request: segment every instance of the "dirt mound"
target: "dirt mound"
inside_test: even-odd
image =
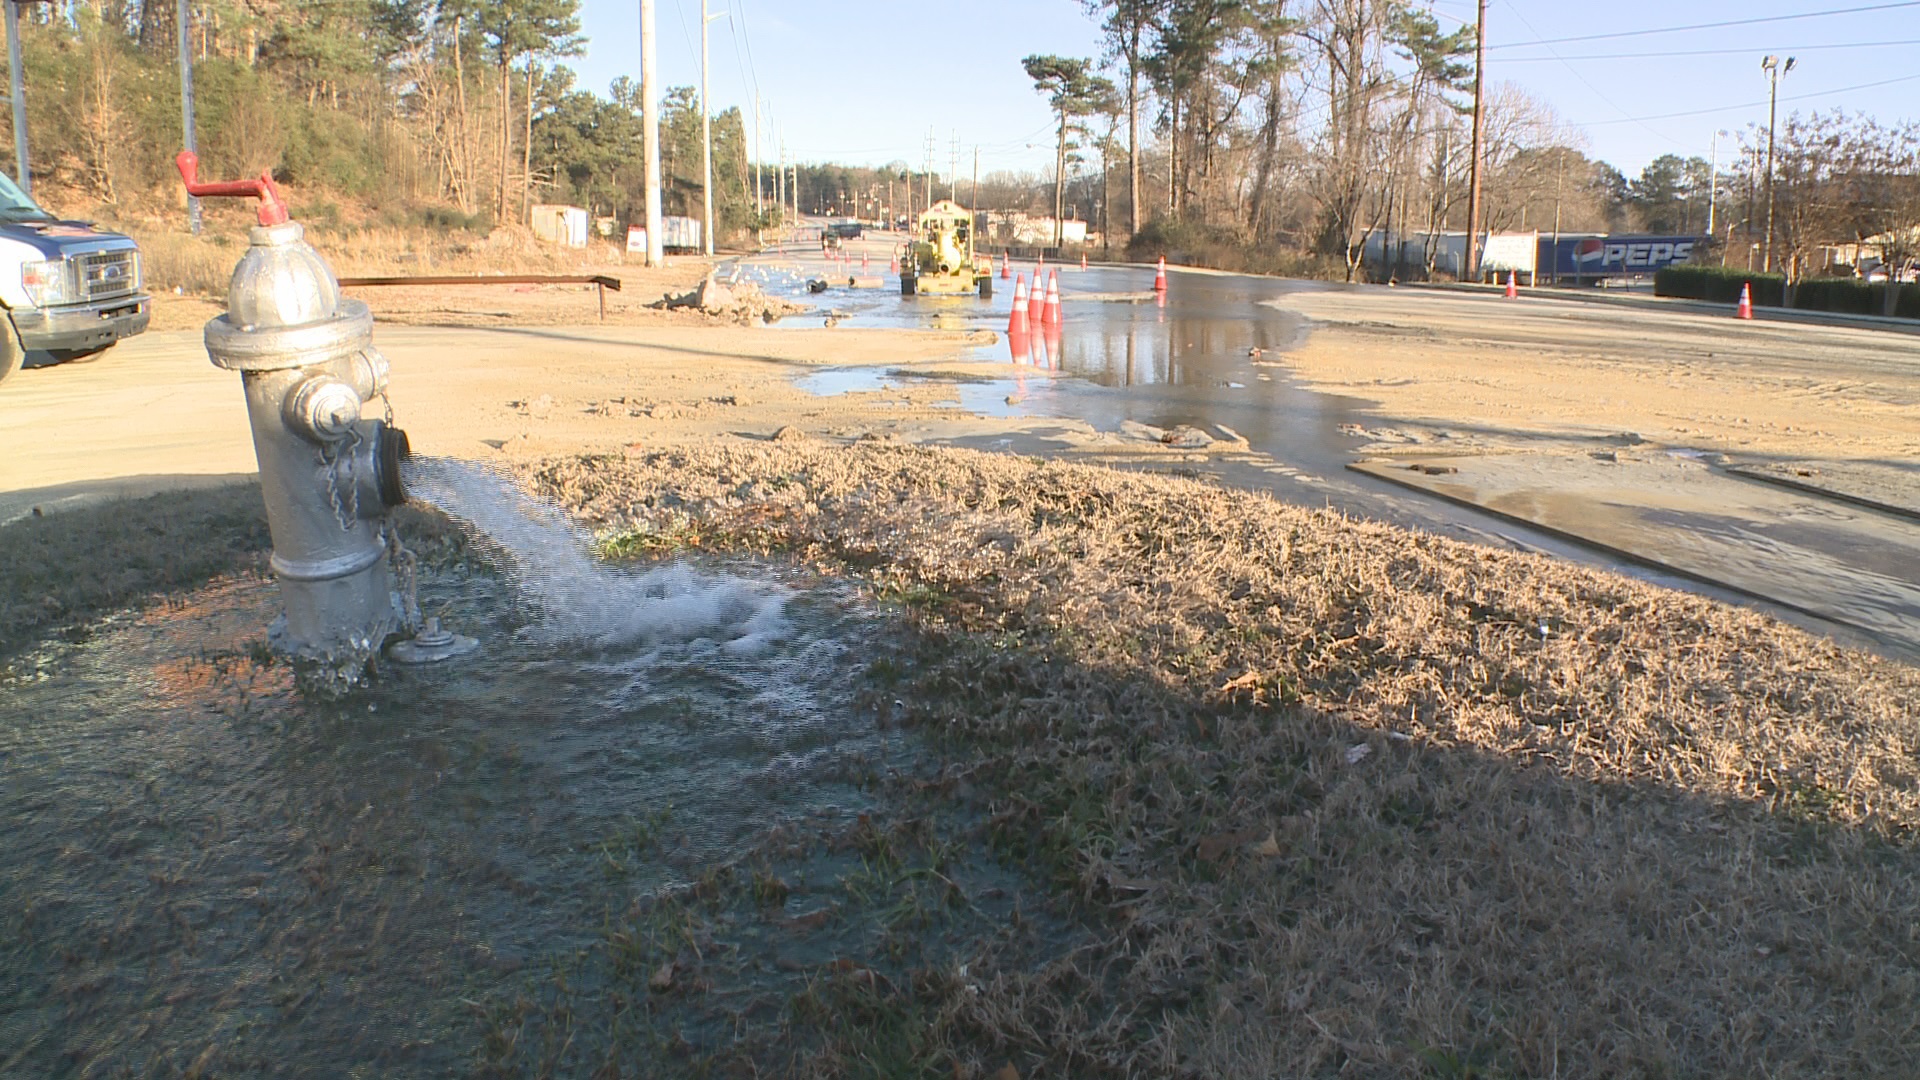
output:
[[[810,310],[805,306],[767,295],[756,284],[735,279],[723,282],[711,273],[693,289],[680,295],[663,294],[661,301],[649,306],[668,310],[695,309],[717,320],[747,324],[757,321],[771,323],[782,317]]]

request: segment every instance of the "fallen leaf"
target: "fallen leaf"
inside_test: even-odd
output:
[[[649,978],[648,983],[650,989],[656,992],[663,992],[670,988],[675,974],[675,964],[669,960]]]
[[[1260,680],[1259,672],[1250,670],[1242,675],[1225,683],[1219,688],[1220,692],[1226,692],[1244,689],[1257,686]]]
[[[813,930],[824,926],[832,917],[836,909],[832,905],[803,913],[781,921],[779,925],[792,930]]]
[[[1357,764],[1371,754],[1373,748],[1368,744],[1363,743],[1350,746],[1345,753],[1346,764],[1352,765]]]
[[[1256,844],[1251,850],[1252,855],[1263,857],[1276,857],[1280,855],[1282,850],[1274,833],[1270,830],[1265,839]]]
[[[1233,832],[1215,834],[1202,838],[1197,845],[1197,856],[1204,862],[1215,862],[1238,849],[1261,840],[1264,834],[1258,830],[1241,830]]]
[[[1017,1069],[1011,1064],[1007,1064],[997,1071],[991,1076],[990,1080],[1020,1080],[1020,1075]]]

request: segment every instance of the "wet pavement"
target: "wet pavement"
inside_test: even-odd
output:
[[[1744,542],[1755,535],[1779,536],[1766,520],[1730,529],[1724,506],[1676,506],[1658,493],[1659,477],[1647,477],[1645,500],[1658,505],[1657,519],[1619,511],[1636,496],[1615,491],[1605,514],[1583,514],[1577,506],[1550,521],[1502,512],[1459,490],[1443,497],[1377,469],[1356,471],[1348,467],[1368,456],[1370,402],[1306,389],[1291,378],[1283,353],[1305,342],[1312,326],[1286,304],[1289,294],[1346,285],[1174,270],[1164,298],[1154,296],[1150,268],[1054,266],[1062,295],[1061,324],[1042,333],[1007,335],[1014,281],[996,276],[994,298],[902,298],[887,271],[885,246],[874,240],[865,274],[853,254],[852,274],[881,280],[881,287],[848,287],[844,270],[801,248],[744,262],[743,274],[772,291],[801,295],[849,326],[993,330],[1002,339],[965,357],[982,366],[977,376],[873,367],[834,367],[797,377],[797,386],[823,395],[890,388],[927,380],[951,384],[956,408],[996,417],[1054,418],[1083,422],[1101,432],[1122,433],[1138,423],[1165,430],[1189,425],[1220,441],[1199,454],[1170,458],[1162,465],[1269,492],[1281,499],[1485,543],[1544,552],[1752,606],[1847,642],[1910,657],[1920,655],[1920,621],[1909,607],[1916,571],[1887,572],[1878,562],[1856,577],[1877,586],[1814,597],[1821,587],[1791,562],[1809,554],[1844,563],[1858,553],[1856,529],[1830,536],[1799,514],[1793,546]],[[951,445],[1046,454],[1060,449],[1041,429],[1032,437],[991,436],[946,440]],[[1440,431],[1421,453],[1446,453],[1450,432]],[[1911,521],[1873,522],[1876,529],[1916,531]],[[1605,537],[1586,535],[1587,521],[1607,521]],[[810,277],[832,282],[825,293],[806,293]],[[1790,597],[1768,585],[1784,579],[1797,583]],[[1031,281],[1036,267],[1028,261],[1011,268]]]

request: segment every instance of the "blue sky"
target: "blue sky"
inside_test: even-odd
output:
[[[1098,55],[1099,31],[1078,0],[977,0],[964,4],[893,0],[709,0],[712,10],[731,12],[712,23],[712,98],[715,110],[738,104],[751,122],[755,84],[763,101],[762,142],[770,159],[777,153],[774,129],[799,160],[878,164],[897,159],[921,166],[929,128],[935,135],[934,165],[945,173],[957,138],[963,176],[979,146],[982,172],[1051,166],[1051,120],[1018,63],[1026,54]],[[1839,106],[1890,121],[1920,118],[1920,2],[1880,10],[1686,32],[1605,38],[1596,35],[1869,6],[1891,0],[1489,0],[1488,78],[1518,84],[1587,134],[1589,152],[1632,174],[1662,152],[1705,157],[1716,130],[1737,131],[1766,119],[1766,84],[1758,62],[1768,52],[1793,54],[1798,64],[1781,82],[1781,114]],[[616,75],[639,76],[638,0],[582,0],[588,54],[570,61],[584,87],[603,92]],[[698,85],[699,0],[658,0],[658,51],[665,85]],[[1435,13],[1448,23],[1473,19],[1475,0],[1433,0]],[[1733,139],[1721,139],[1721,161],[1730,159]],[[1725,107],[1702,115],[1671,115]]]

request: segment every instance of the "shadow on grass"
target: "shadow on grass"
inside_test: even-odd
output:
[[[1920,985],[1920,863],[1902,754],[1827,759],[1837,743],[1909,745],[1885,711],[1911,699],[1912,676],[1698,599],[1150,477],[917,450],[769,446],[571,464],[542,478],[575,508],[641,528],[648,502],[699,521],[707,550],[773,552],[853,578],[894,615],[855,651],[810,668],[808,687],[835,689],[839,721],[770,737],[777,701],[743,683],[664,685],[631,712],[607,705],[608,660],[532,659],[527,683],[508,681],[502,653],[462,673],[417,672],[351,704],[302,703],[250,643],[264,624],[264,585],[202,589],[190,611],[202,649],[130,633],[102,654],[101,696],[13,711],[0,726],[9,784],[0,794],[1,1028],[15,1035],[0,1072],[310,1071],[500,1075],[1086,1076],[1900,1076],[1920,1054],[1910,1008]],[[428,583],[482,624],[510,619],[511,602],[458,575]],[[690,775],[708,802],[763,814],[715,846],[695,829]],[[1408,633],[1395,629],[1425,598],[1459,601]],[[1732,650],[1724,666],[1657,666],[1704,650]],[[703,703],[731,703],[739,728],[714,733]],[[796,810],[791,793],[804,783],[832,800]],[[701,772],[720,757],[747,763],[738,774]]]

